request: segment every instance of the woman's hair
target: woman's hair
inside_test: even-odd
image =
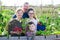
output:
[[[32,18],[36,19],[35,12],[33,8],[29,8],[28,11],[29,14],[29,11],[33,11],[34,13],[34,17]]]

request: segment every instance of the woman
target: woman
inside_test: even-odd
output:
[[[34,9],[30,8],[28,11],[29,19],[28,17],[27,22],[33,22],[35,25],[37,30],[37,24],[38,22],[35,16],[35,12]]]
[[[37,20],[35,16],[35,11],[32,8],[28,9],[28,15],[29,15],[29,18],[27,19],[27,23],[31,22],[31,24],[34,24],[35,26],[33,27],[32,25],[31,27],[33,27],[31,30],[34,30],[33,32],[33,35],[32,36],[35,36],[36,35],[36,30],[37,30],[37,23],[39,22]],[[26,27],[26,34],[28,32],[29,28],[28,27]],[[27,38],[28,38],[28,35],[30,35],[30,34],[27,34]],[[35,27],[35,30],[34,30],[34,27]],[[31,39],[32,40],[35,38]]]
[[[23,17],[23,13],[22,9],[17,9],[16,14],[17,17],[11,20],[8,25],[8,31],[10,35],[15,36],[20,35],[20,34],[22,31],[21,21],[22,15]]]

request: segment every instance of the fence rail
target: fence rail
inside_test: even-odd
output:
[[[48,36],[35,36],[35,40],[60,40],[60,35],[55,36],[57,35],[50,35]],[[0,40],[27,40],[27,37],[25,36],[21,36],[19,37],[15,36],[17,37],[12,37],[10,36],[9,38],[5,36],[4,37],[0,37]]]

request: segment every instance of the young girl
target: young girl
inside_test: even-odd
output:
[[[27,28],[28,30],[26,30],[26,36],[27,36],[27,40],[34,40],[35,39],[35,30],[36,30],[36,27],[35,24],[33,22],[29,22],[27,25],[28,25]],[[31,37],[31,38],[30,37]],[[30,38],[30,39],[29,38]]]
[[[22,31],[21,20],[23,13],[22,9],[17,9],[16,14],[17,17],[11,20],[8,25],[8,30],[9,34],[15,36],[20,35],[20,34]]]

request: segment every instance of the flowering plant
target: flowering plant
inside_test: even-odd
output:
[[[16,26],[17,27],[13,28],[13,32],[14,31],[22,32],[22,28],[20,28]]]

